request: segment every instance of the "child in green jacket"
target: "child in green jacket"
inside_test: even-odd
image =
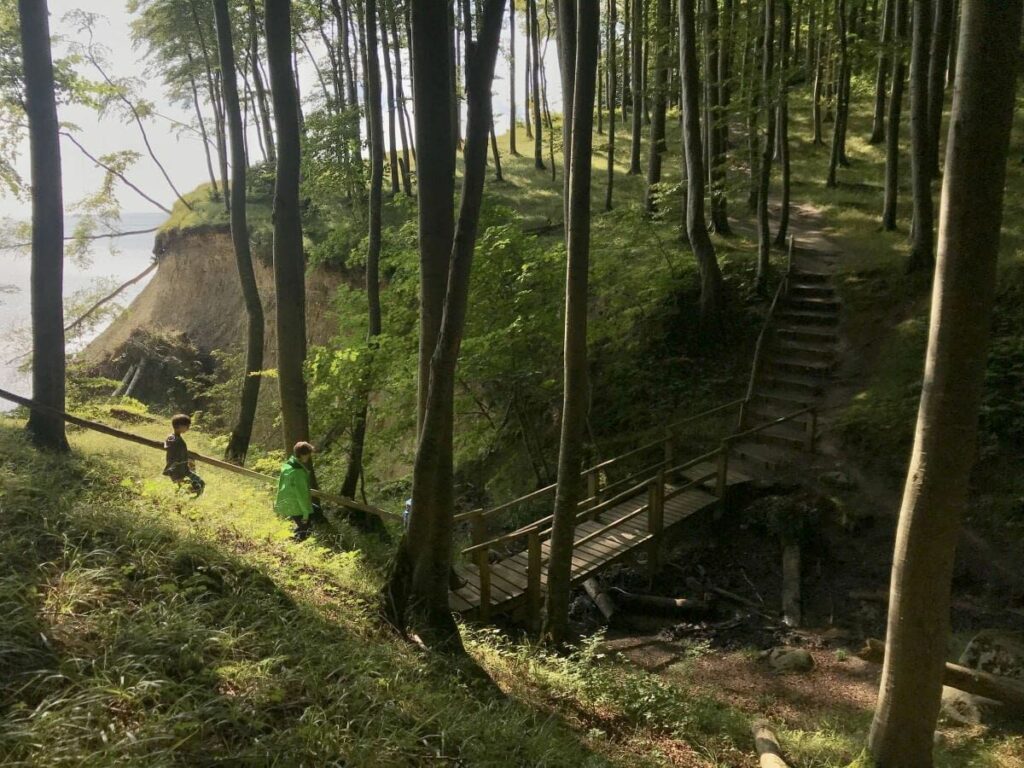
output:
[[[311,525],[311,518],[319,514],[319,506],[313,503],[311,491],[311,477],[314,448],[309,442],[299,442],[294,446],[293,454],[282,466],[275,503],[275,512],[279,517],[291,519],[295,525],[295,539],[300,542],[309,536]]]

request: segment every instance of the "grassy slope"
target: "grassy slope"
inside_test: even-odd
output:
[[[485,630],[466,629],[471,653],[497,682],[497,688],[470,681],[381,628],[374,611],[381,549],[346,532],[297,545],[269,510],[269,490],[254,482],[210,470],[207,494],[197,502],[177,494],[159,474],[161,455],[91,433],[72,432],[73,456],[66,460],[38,454],[26,445],[18,420],[0,421],[0,612],[6,619],[0,651],[0,761],[5,765],[353,765],[357,766],[459,764],[478,766],[752,765],[747,723],[757,712],[741,712],[709,690],[690,686],[686,660],[673,665],[666,682],[602,656],[593,642],[569,658],[554,658]],[[842,766],[858,756],[868,718],[867,712],[841,722],[802,722],[780,732],[792,757],[802,766]],[[971,740],[941,758],[940,765],[1000,765],[1013,744]],[[153,437],[163,434],[162,423],[133,419],[129,428]],[[363,549],[334,550],[340,539]],[[193,447],[206,448],[207,439],[195,434]]]

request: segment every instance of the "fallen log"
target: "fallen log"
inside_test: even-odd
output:
[[[160,451],[165,450],[163,441],[154,440],[100,423],[72,415],[62,411],[0,389],[0,398],[4,399],[30,409],[58,415],[68,423],[122,440]],[[276,485],[278,479],[250,469],[208,456],[190,450],[188,454],[190,459],[239,475]],[[311,496],[345,508],[363,511],[381,517],[399,517],[398,513],[394,513],[366,504],[362,504],[350,498],[311,489]]]
[[[616,603],[627,609],[694,617],[704,617],[713,610],[713,603],[709,601],[685,598],[677,598],[634,593],[618,588],[614,588],[609,591],[614,597]]]
[[[729,601],[751,609],[763,617],[775,620],[777,617],[765,611],[762,605],[754,601],[719,587],[710,584],[706,585],[701,584],[698,580],[691,577],[685,580],[689,589],[699,593],[704,593],[709,592]]]
[[[583,582],[583,588],[587,594],[608,622],[611,622],[616,612],[616,604],[595,578],[589,578]]]
[[[752,731],[759,760],[760,768],[788,768],[787,764],[782,757],[779,743],[768,722],[764,720],[757,720],[752,725]]]
[[[1024,682],[1011,678],[996,675],[947,662],[945,668],[943,679],[944,685],[972,694],[1001,702],[1016,711],[1024,712]],[[884,660],[886,644],[878,639],[868,638],[864,647],[858,654],[860,658],[871,663],[881,664]]]

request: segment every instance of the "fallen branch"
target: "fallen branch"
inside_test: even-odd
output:
[[[114,299],[126,289],[142,280],[157,268],[158,263],[155,259],[144,271],[119,286],[113,291],[100,299],[75,320],[73,321],[64,328],[65,332],[69,332],[77,328],[82,324],[101,307]]]
[[[759,765],[763,768],[788,768],[787,764],[781,756],[781,749],[769,723],[763,720],[757,720],[752,725],[752,732],[755,743],[755,747],[759,756]]]
[[[611,592],[615,598],[615,602],[628,609],[636,609],[658,613],[667,613],[686,616],[705,616],[713,610],[713,603],[708,601],[684,598],[678,598],[632,593],[619,588],[612,588]]]
[[[68,423],[136,444],[161,451],[165,450],[163,441],[153,440],[106,425],[69,414],[57,409],[37,403],[31,400],[0,389],[0,398],[10,401],[29,409],[60,416]],[[250,469],[192,451],[188,451],[190,459],[236,474],[276,485],[277,479]],[[362,504],[347,497],[331,494],[318,490],[311,490],[311,494],[315,497],[336,505],[369,513],[382,517],[399,517],[399,515],[370,505]]]
[[[1011,678],[996,675],[947,662],[944,669],[943,684],[969,693],[1002,702],[1016,711],[1024,711],[1024,682]],[[881,664],[884,660],[886,643],[873,638],[868,638],[864,647],[858,654],[860,658],[871,663]]]
[[[754,601],[719,587],[710,584],[706,585],[702,585],[699,581],[691,577],[686,580],[687,586],[692,590],[700,593],[711,592],[729,601],[748,608],[760,615],[766,618],[775,619],[776,617],[764,611],[761,605]]]
[[[157,226],[145,229],[108,232],[77,236],[75,235],[66,236],[63,238],[64,242],[81,241],[91,242],[103,239],[110,239],[155,233],[161,228]],[[32,247],[31,241],[17,243],[0,245],[0,250],[18,250]]]

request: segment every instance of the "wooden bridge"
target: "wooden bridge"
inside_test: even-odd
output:
[[[773,300],[756,347],[747,396],[663,428],[660,437],[633,450],[583,470],[581,477],[587,496],[578,503],[571,573],[572,584],[580,584],[608,565],[644,551],[652,574],[659,568],[664,541],[674,528],[702,512],[723,513],[730,491],[751,482],[753,472],[766,467],[756,449],[766,446],[777,448],[782,433],[790,450],[814,451],[818,417],[809,392],[783,412],[764,412],[765,387],[774,383],[775,350],[790,331],[786,314],[801,300],[808,280],[819,291],[829,290],[811,271],[795,269],[790,241],[789,266]],[[510,522],[529,517],[530,506],[551,508],[557,484],[552,484],[507,503],[456,515],[456,522],[469,525],[471,544],[461,551],[466,560],[455,567],[466,584],[450,592],[451,610],[486,622],[494,614],[512,614],[537,627],[547,578],[552,516],[547,515],[526,524]],[[681,442],[706,439],[717,427],[716,447],[692,458],[679,460]],[[512,531],[494,535],[499,526]],[[829,317],[822,321],[827,327],[835,324]],[[802,332],[814,331],[809,325],[801,325]],[[817,365],[812,357],[805,365],[809,368]],[[825,368],[812,375],[825,375]]]

